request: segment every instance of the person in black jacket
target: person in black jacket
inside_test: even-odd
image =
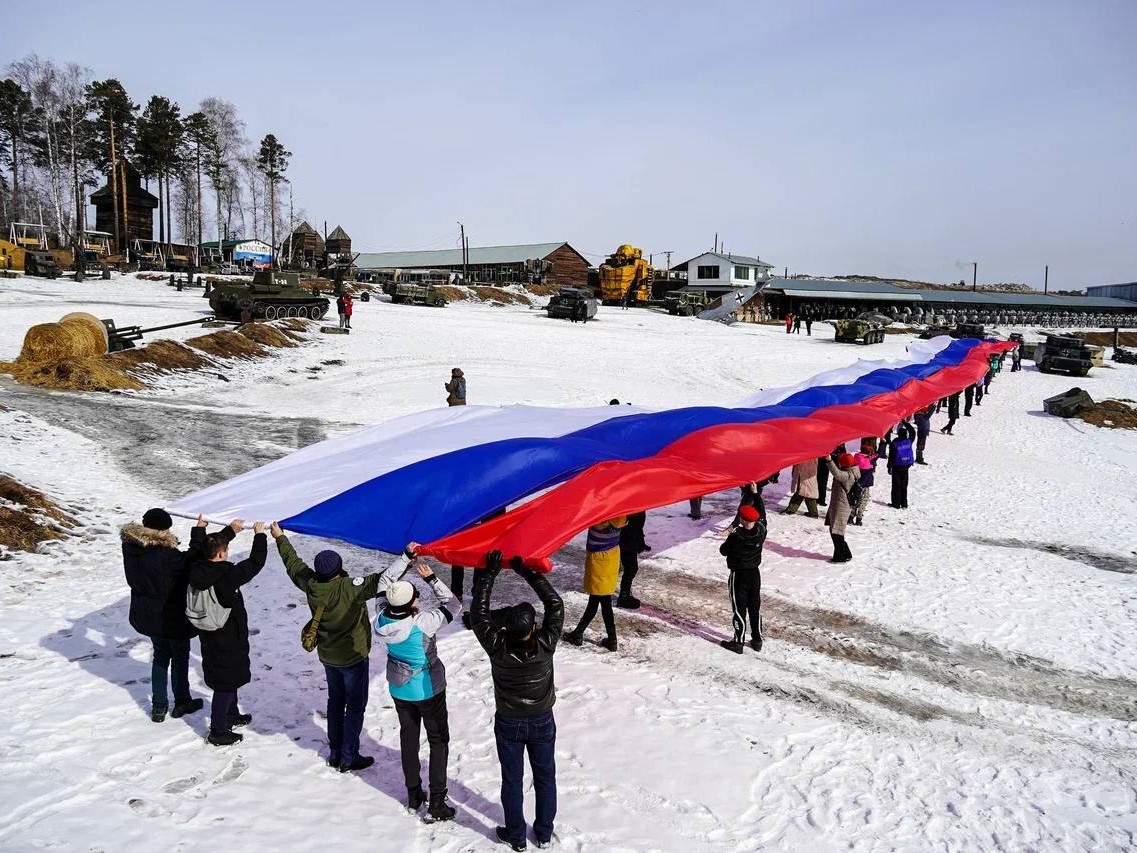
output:
[[[742,655],[748,616],[751,630],[751,647],[758,652],[762,647],[760,604],[761,582],[760,566],[762,557],[762,549],[767,533],[767,525],[753,505],[744,505],[739,512],[741,525],[732,527],[726,540],[720,547],[720,553],[726,557],[729,571],[729,586],[732,611],[733,639],[720,641],[721,647]]]
[[[537,625],[535,608],[527,602],[516,604],[496,619],[491,619],[490,602],[493,586],[503,564],[499,550],[486,555],[486,569],[475,573],[471,618],[472,631],[490,658],[496,707],[495,735],[502,776],[502,804],[506,825],[497,827],[497,837],[517,851],[526,849],[523,798],[524,756],[528,751],[537,808],[533,828],[539,848],[550,844],[557,807],[555,760],[556,725],[552,710],[555,700],[553,657],[563,631],[564,604],[545,576],[526,568],[519,557],[511,559],[511,567],[536,593],[544,608],[542,623]]]
[[[204,547],[206,522],[200,517],[192,530],[188,553],[177,550],[179,542],[171,530],[173,520],[162,508],[153,508],[144,513],[142,524],[130,523],[120,529],[125,577],[131,591],[129,617],[130,625],[141,634],[152,639],[153,651],[151,677],[152,687],[151,720],[162,723],[168,713],[177,718],[194,713],[203,707],[203,700],[191,698],[188,677],[190,641],[197,633],[185,615],[188,562]],[[171,681],[174,701],[172,713],[169,707],[168,687]]]
[[[627,523],[620,531],[620,557],[622,572],[616,606],[625,609],[638,609],[642,602],[632,594],[632,584],[638,572],[638,564],[639,554],[651,550],[646,543],[644,532],[646,511],[627,515]]]
[[[891,476],[891,497],[889,506],[896,509],[908,509],[908,498],[907,493],[909,481],[910,465],[902,464],[899,456],[901,448],[901,442],[907,442],[910,447],[915,435],[914,429],[906,421],[902,421],[897,428],[897,438],[889,444],[887,471]]]
[[[209,743],[219,747],[242,741],[242,735],[232,731],[234,726],[248,725],[252,718],[250,714],[242,714],[239,709],[238,690],[251,681],[247,614],[240,588],[254,579],[264,566],[267,554],[267,539],[262,521],[254,524],[254,538],[250,556],[236,565],[228,561],[229,543],[244,527],[244,520],[236,519],[220,531],[206,537],[204,552],[191,565],[188,584],[198,590],[213,589],[219,604],[230,609],[228,618],[219,630],[202,632],[200,638],[204,681],[213,691]]]

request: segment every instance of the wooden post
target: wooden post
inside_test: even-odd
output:
[[[124,157],[119,160],[122,168],[122,176],[119,185],[122,196],[123,239],[124,246],[129,243],[129,225],[126,186],[126,172],[125,170],[126,162]]]

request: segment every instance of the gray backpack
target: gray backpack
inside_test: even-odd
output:
[[[186,616],[190,623],[199,630],[206,631],[215,631],[224,626],[228,619],[231,609],[221,605],[212,586],[203,590],[195,589],[192,584],[187,587],[186,608]]]

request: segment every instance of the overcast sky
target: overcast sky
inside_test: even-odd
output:
[[[461,219],[474,246],[567,240],[595,263],[624,241],[676,263],[711,247],[716,231],[730,253],[754,254],[795,272],[970,280],[972,260],[979,263],[979,282],[1023,281],[1041,286],[1045,263],[1055,288],[1137,280],[1137,0],[943,0],[752,2],[327,2],[41,2],[33,14],[7,17],[0,55],[6,62],[28,53],[89,65],[97,77],[119,77],[136,103],[162,93],[190,110],[207,95],[234,101],[254,140],[272,131],[294,154],[290,171],[296,197],[318,228],[343,224],[359,250],[453,247]]]

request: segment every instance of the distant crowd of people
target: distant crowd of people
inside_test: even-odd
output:
[[[453,819],[456,810],[447,802],[449,742],[446,670],[437,652],[436,634],[460,616],[489,658],[496,711],[494,729],[500,769],[504,823],[495,833],[514,850],[527,849],[522,786],[527,755],[536,803],[533,836],[538,848],[550,846],[557,808],[554,655],[561,639],[580,647],[597,613],[603,621],[602,649],[618,650],[615,607],[632,611],[642,606],[633,589],[641,555],[652,551],[645,538],[646,511],[594,524],[587,532],[583,584],[587,602],[575,628],[564,634],[565,604],[548,579],[513,556],[508,565],[533,590],[544,612],[525,601],[491,610],[494,585],[506,561],[497,550],[484,556],[484,566],[473,573],[470,613],[463,615],[464,567],[451,567],[452,590],[419,557],[416,542],[382,572],[351,577],[336,550],[321,550],[308,565],[277,523],[256,522],[250,555],[234,563],[228,546],[246,524],[239,518],[211,534],[201,516],[191,530],[188,551],[180,550],[169,513],[156,507],[121,529],[124,570],[131,592],[129,623],[153,642],[151,719],[157,723],[202,711],[203,699],[191,697],[188,674],[191,639],[199,637],[203,681],[212,690],[208,742],[222,748],[239,742],[253,715],[241,711],[238,694],[251,680],[249,622],[241,590],[264,569],[270,535],[289,579],[305,596],[311,617],[300,634],[304,650],[316,651],[326,673],[328,764],[346,774],[370,768],[375,759],[360,752],[360,740],[370,684],[370,652],[374,642],[385,647],[385,676],[400,728],[400,752],[408,809],[433,822]],[[909,469],[924,464],[932,417],[946,407],[948,420],[939,432],[950,435],[958,419],[961,393],[966,417],[981,403],[1004,360],[992,355],[986,375],[967,389],[927,406],[879,436],[862,438],[855,453],[841,443],[826,456],[797,462],[790,471],[790,498],[781,515],[796,515],[804,503],[808,517],[819,518],[819,506],[827,506],[825,521],[833,541],[833,564],[852,560],[846,530],[864,524],[879,460],[884,459],[891,479],[890,508],[908,509]],[[731,610],[731,635],[719,645],[736,654],[762,649],[761,563],[769,522],[762,490],[780,476],[742,483],[737,510],[719,550],[728,568],[727,596]],[[465,378],[456,367],[446,388],[450,405],[465,405]],[[428,747],[427,786],[423,787],[419,745],[424,728]],[[701,518],[701,497],[691,498],[691,518]],[[373,621],[367,607],[370,600],[378,601]],[[410,571],[419,576],[419,586],[404,578]]]

